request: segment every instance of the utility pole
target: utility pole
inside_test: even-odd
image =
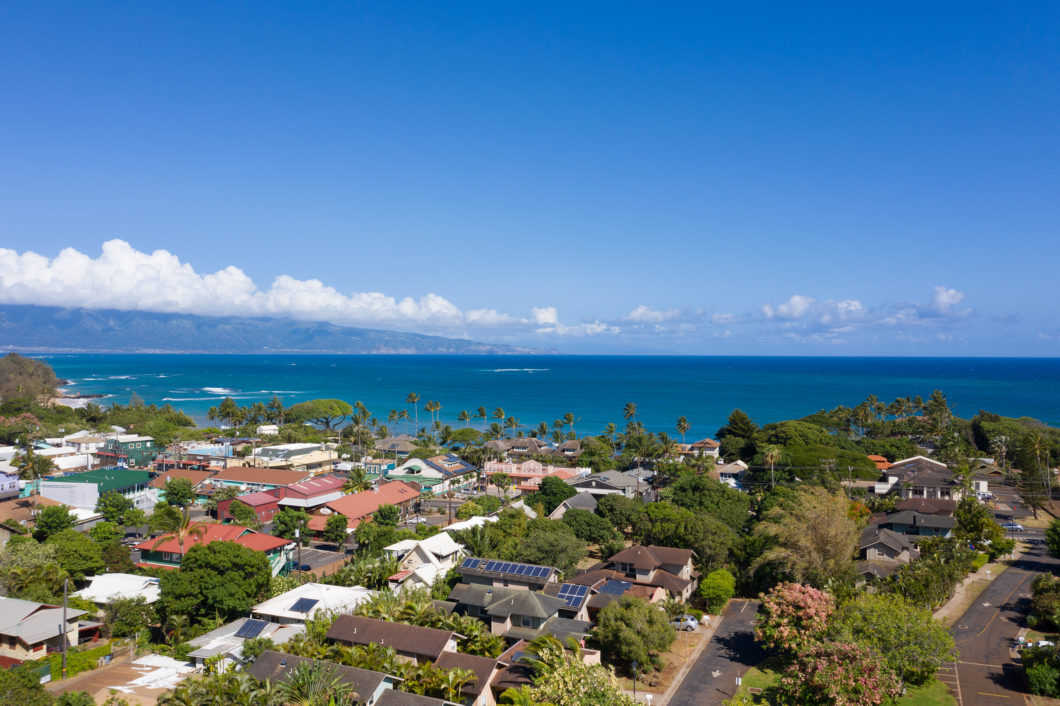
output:
[[[65,679],[67,675],[67,614],[68,592],[68,579],[64,579],[63,608],[63,617],[62,624],[60,628],[62,652],[61,679]]]
[[[301,547],[302,545],[300,539],[300,528],[296,527],[295,531],[295,535],[297,546],[297,562],[298,566],[296,570],[301,571],[302,562],[301,561]]]

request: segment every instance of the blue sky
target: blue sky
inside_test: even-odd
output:
[[[0,4],[0,302],[277,315],[551,347],[567,352],[743,354],[1060,355],[1060,325],[1053,291],[1060,254],[1060,4],[1042,3],[769,4],[745,7],[660,3],[52,3]]]

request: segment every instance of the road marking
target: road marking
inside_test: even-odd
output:
[[[1005,698],[1005,699],[1009,698],[1009,695],[1000,694],[991,692],[976,692],[980,695],[987,695],[999,698]]]
[[[960,664],[964,664],[974,666],[985,667],[997,669],[1003,669],[1003,665],[996,665],[964,661],[960,661]]]
[[[957,662],[954,662],[953,665],[954,672],[954,676],[956,681],[957,693],[957,701],[959,706],[963,706],[963,699],[961,691],[959,676],[959,672]]]
[[[712,677],[717,678],[723,673],[719,670],[713,670],[711,673]]]
[[[991,604],[989,602],[985,602],[981,604],[983,605],[981,606],[985,607],[989,607]]]
[[[1022,584],[1030,574],[1028,572],[1010,592],[1005,598],[1001,605],[1007,604],[1012,595],[1020,588]],[[998,608],[987,622],[981,631],[975,637],[980,637],[990,626],[993,621],[1000,613],[1000,608]]]

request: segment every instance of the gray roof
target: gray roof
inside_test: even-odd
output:
[[[905,535],[888,529],[875,526],[868,526],[862,532],[859,547],[863,550],[876,544],[881,543],[898,551],[907,550],[912,551],[916,551],[912,541]]]
[[[190,657],[203,659],[221,654],[229,654],[241,648],[245,638],[235,635],[250,618],[240,618],[187,642],[198,649],[188,654]],[[267,622],[257,637],[271,639],[275,645],[282,644],[306,630],[304,624],[283,624]]]
[[[456,585],[449,595],[449,600],[462,604],[482,607],[492,616],[522,615],[546,619],[554,615],[567,604],[565,600],[542,593],[521,589],[460,583]]]
[[[943,529],[952,529],[956,526],[956,521],[953,517],[940,515],[926,514],[910,510],[906,510],[887,514],[880,524],[885,525],[898,524]]]
[[[275,683],[282,683],[289,679],[290,673],[300,663],[319,663],[330,669],[342,682],[352,686],[361,700],[366,700],[372,696],[387,678],[385,674],[324,661],[310,659],[266,649],[245,671],[260,681],[271,681]]]
[[[596,497],[590,493],[584,492],[580,492],[560,503],[568,509],[583,509],[591,512],[595,511],[598,503]]]
[[[444,706],[451,703],[443,700],[421,695],[389,689],[382,693],[376,703],[377,706]]]
[[[63,622],[62,608],[36,602],[0,596],[0,635],[17,637],[27,644],[32,645],[60,635],[59,625]],[[67,623],[74,622],[77,617],[87,614],[84,610],[67,609]]]

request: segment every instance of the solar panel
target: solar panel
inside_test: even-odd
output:
[[[511,571],[512,563],[506,562],[500,566],[499,571],[503,573],[510,573]]]
[[[267,625],[267,621],[253,619],[249,619],[243,624],[235,634],[235,637],[244,638],[248,639],[257,637]]]
[[[474,558],[468,558],[463,561],[462,568],[471,569],[477,568],[480,562],[480,559]]]
[[[630,582],[615,580],[608,580],[600,587],[599,592],[620,595],[624,593],[631,588],[632,584]]]
[[[588,586],[571,584],[567,583],[562,585],[557,595],[557,597],[565,601],[568,607],[578,607],[583,602],[588,590]]]
[[[319,601],[318,599],[304,598],[299,598],[296,602],[290,609],[293,612],[308,613]]]
[[[487,571],[496,572],[494,571],[499,571],[499,566],[503,563],[495,560],[490,560],[492,561],[487,562],[484,568]]]
[[[549,568],[545,567],[537,567],[533,575],[536,577],[544,577],[548,576],[549,572]]]

